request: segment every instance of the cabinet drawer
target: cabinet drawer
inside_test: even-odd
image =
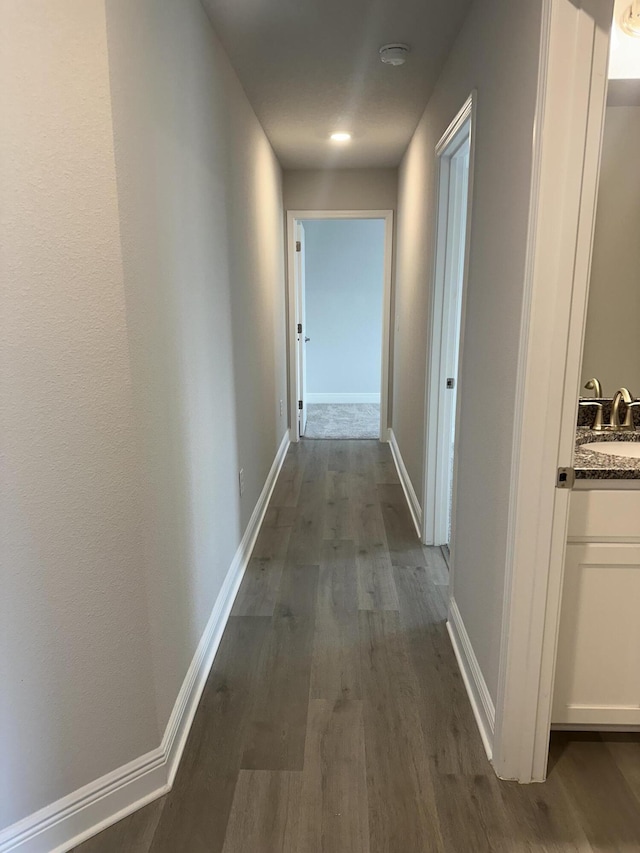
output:
[[[568,533],[569,541],[597,541],[640,542],[640,490],[626,491],[593,490],[571,492]]]

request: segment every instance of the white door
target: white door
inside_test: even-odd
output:
[[[305,284],[305,248],[304,227],[301,221],[297,221],[295,234],[296,244],[296,259],[297,315],[295,319],[296,324],[298,368],[297,372],[298,434],[301,438],[306,431],[307,413],[306,390],[306,359],[305,354],[308,337],[306,333]]]
[[[471,139],[471,113],[469,105],[465,119],[454,121],[454,129],[447,132],[436,149],[439,162],[439,181],[436,249],[429,372],[427,446],[425,481],[425,518],[424,541],[434,545],[449,545],[452,539],[454,476],[454,456],[459,362],[467,240],[467,220],[469,201],[469,163]]]
[[[456,407],[461,324],[462,292],[464,278],[469,160],[469,139],[468,134],[449,160],[448,220],[445,268],[445,297],[444,301],[441,368],[441,384],[443,395],[441,459],[443,467],[441,502],[443,509],[441,516],[440,534],[441,544],[450,544],[451,538]]]

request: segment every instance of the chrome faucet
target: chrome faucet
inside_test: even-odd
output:
[[[640,404],[640,400],[634,401],[629,391],[626,387],[621,387],[614,395],[612,402],[610,421],[609,429],[613,431],[630,431],[635,429],[632,414],[632,409]],[[625,401],[626,409],[624,421],[620,423],[620,405],[621,401]]]
[[[584,387],[587,390],[594,390],[594,398],[602,398],[602,387],[600,382],[597,378],[593,377],[587,381]]]

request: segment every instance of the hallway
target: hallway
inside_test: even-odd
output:
[[[543,785],[522,786],[497,780],[486,758],[445,628],[446,569],[439,551],[418,545],[388,446],[374,441],[305,441],[291,446],[207,684],[172,792],[75,849],[77,853],[178,853],[419,853],[490,853],[526,851],[640,851],[640,735],[554,735],[549,780]]]

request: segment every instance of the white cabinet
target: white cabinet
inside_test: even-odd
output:
[[[617,726],[634,728],[640,725],[640,492],[585,491],[572,493],[552,718],[553,723],[580,727]]]

